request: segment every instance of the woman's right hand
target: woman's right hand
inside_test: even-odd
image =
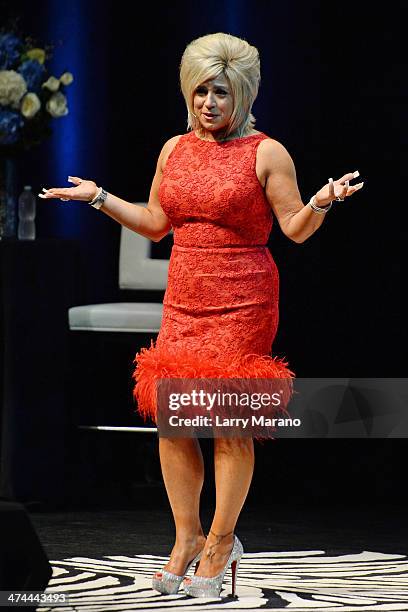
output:
[[[75,200],[89,202],[95,198],[98,192],[98,187],[94,181],[86,180],[77,177],[69,176],[67,181],[75,184],[75,187],[67,188],[53,188],[47,189],[43,188],[43,194],[39,192],[38,196],[44,199],[59,198],[64,201]]]

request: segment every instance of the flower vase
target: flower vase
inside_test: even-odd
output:
[[[0,239],[16,237],[17,221],[17,164],[15,159],[11,157],[0,157]]]

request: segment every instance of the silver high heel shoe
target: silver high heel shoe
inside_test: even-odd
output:
[[[191,582],[187,583],[183,582],[184,591],[189,595],[193,597],[200,597],[219,598],[225,574],[230,566],[232,571],[232,591],[231,595],[235,597],[236,587],[236,580],[240,561],[244,551],[242,544],[236,535],[234,535],[234,540],[231,552],[226,564],[221,572],[217,575],[213,577],[203,577],[194,575],[190,578]],[[217,536],[221,538],[226,536]],[[212,556],[210,552],[208,556]]]
[[[158,591],[163,594],[173,594],[177,593],[180,587],[182,581],[184,577],[188,572],[193,565],[196,564],[195,571],[197,570],[202,553],[201,550],[196,557],[192,561],[188,563],[186,570],[182,576],[177,575],[173,573],[163,569],[156,573],[161,573],[163,577],[158,578],[154,575],[152,579],[152,588]]]

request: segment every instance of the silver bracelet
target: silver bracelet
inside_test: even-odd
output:
[[[325,207],[320,207],[315,204],[315,195],[313,195],[309,202],[309,204],[313,211],[319,214],[325,214],[329,211],[332,206],[332,200],[329,205]]]
[[[89,202],[90,205],[97,209],[100,209],[107,197],[107,192],[101,187],[100,187],[98,192],[94,199]]]

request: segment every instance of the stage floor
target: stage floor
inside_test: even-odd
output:
[[[221,594],[223,601],[188,598],[181,590],[178,595],[164,596],[150,589],[151,575],[165,564],[173,544],[173,529],[170,511],[167,506],[116,510],[95,510],[60,512],[30,512],[31,518],[53,568],[54,574],[47,590],[69,592],[71,597],[70,604],[53,610],[107,611],[190,609],[219,609],[221,605],[237,610],[262,608],[295,612],[306,610],[345,611],[408,610],[408,530],[405,509],[400,507],[354,506],[350,503],[341,506],[289,507],[279,504],[268,508],[246,505],[236,529],[245,551],[239,570],[237,586],[238,599],[229,598],[231,577],[229,571]],[[207,531],[211,518],[209,509],[202,511],[203,529]]]

